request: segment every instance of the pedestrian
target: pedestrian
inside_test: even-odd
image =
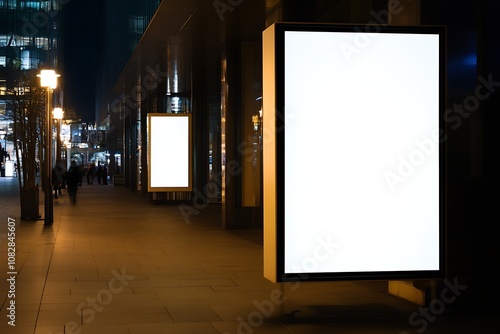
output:
[[[79,170],[79,176],[80,174],[79,183],[80,188],[82,185],[83,180],[83,176],[84,176],[86,171],[85,170],[82,164],[80,164],[79,166],[78,164]]]
[[[52,170],[52,184],[54,193],[54,197],[57,201],[58,197],[58,196],[62,194],[62,187],[63,187],[65,171],[62,163],[59,159],[56,163],[56,164]]]
[[[77,192],[79,184],[81,179],[80,169],[77,165],[75,160],[71,161],[71,165],[66,174],[66,182],[70,198],[73,204],[76,204]]]
[[[103,185],[108,185],[108,177],[107,172],[108,172],[106,164],[105,166],[104,164],[102,173],[103,181]]]
[[[95,173],[95,164],[93,163],[91,163],[88,168],[87,171],[87,183],[88,185],[92,185],[93,184],[93,180]]]
[[[101,164],[98,164],[96,175],[97,177],[98,184],[101,184],[102,180],[103,172],[103,168]]]

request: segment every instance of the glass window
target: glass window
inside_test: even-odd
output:
[[[7,35],[0,35],[0,47],[8,46],[7,45],[9,39]]]
[[[40,62],[39,58],[32,55],[31,60],[31,69],[35,69],[39,67],[38,66]]]
[[[46,37],[36,37],[35,40],[35,46],[40,49],[47,50],[48,50],[48,38]]]
[[[0,80],[0,95],[5,95],[7,94],[7,90],[6,81],[4,80]]]
[[[21,70],[27,70],[31,68],[30,50],[23,50],[21,53]]]
[[[30,88],[28,87],[16,87],[13,89],[17,92],[15,93],[19,95],[24,95],[29,93],[30,92]]]
[[[6,56],[0,56],[0,67],[5,67],[6,65]]]
[[[132,16],[129,21],[130,27],[130,31],[137,34],[142,34],[146,28],[146,24],[147,18],[143,16]]]
[[[16,43],[15,45],[18,46],[30,46],[31,44],[31,39],[30,37],[20,36],[14,36],[14,39]]]
[[[60,0],[52,0],[51,3],[52,1],[51,9],[55,11],[59,11],[60,9]]]
[[[21,8],[28,8],[38,10],[40,7],[40,2],[38,1],[22,1],[21,4]]]

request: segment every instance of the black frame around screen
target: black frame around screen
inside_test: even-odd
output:
[[[289,31],[334,32],[361,32],[424,34],[439,34],[439,67],[439,129],[443,132],[446,128],[443,118],[446,106],[446,28],[439,26],[423,26],[407,27],[382,25],[376,26],[324,24],[275,23],[275,53],[276,89],[276,171],[277,211],[276,216],[277,246],[277,280],[282,282],[309,281],[358,280],[392,280],[415,279],[437,279],[445,277],[446,265],[446,216],[445,212],[446,196],[445,190],[446,164],[446,141],[439,142],[439,240],[439,270],[425,271],[398,271],[342,272],[306,273],[300,274],[284,272],[285,245],[285,175],[281,171],[285,171],[285,136],[286,126],[284,118],[285,104],[285,32]],[[442,138],[446,138],[444,132]]]

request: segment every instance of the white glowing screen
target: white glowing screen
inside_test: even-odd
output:
[[[286,31],[285,36],[285,245],[284,273],[319,273],[440,270],[439,170],[439,34],[323,32]]]
[[[150,116],[149,128],[150,136],[150,153],[150,176],[150,188],[190,188],[190,127],[189,116],[168,116],[166,114],[159,116]]]

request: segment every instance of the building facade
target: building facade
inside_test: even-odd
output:
[[[30,72],[38,72],[43,68],[54,69],[60,72],[63,60],[62,56],[63,48],[62,28],[63,22],[63,6],[66,0],[27,1],[23,0],[1,0],[0,5],[0,130],[4,140],[2,144],[5,148],[4,160],[14,157],[12,138],[12,112],[8,106],[8,101],[12,99],[12,95],[15,90],[17,94],[23,94],[24,87],[19,87],[17,83],[21,77]],[[55,100],[62,99],[62,94],[56,91],[54,95]]]
[[[132,1],[107,0],[100,2],[98,21],[100,34],[97,43],[98,63],[96,89],[96,130],[105,132],[105,138],[106,146],[104,150],[110,157],[109,166],[111,174],[120,173],[122,161],[123,143],[123,129],[120,124],[120,120],[115,113],[110,112],[117,97],[111,92],[114,85],[136,48],[161,1],[162,0]]]
[[[126,187],[133,191],[139,190],[151,200],[189,201],[196,210],[185,213],[189,217],[209,203],[221,203],[223,229],[262,228],[262,130],[261,115],[262,83],[262,31],[274,22],[308,22],[353,23],[368,27],[375,25],[443,25],[447,27],[448,73],[447,102],[455,121],[447,123],[451,130],[447,145],[447,171],[448,235],[455,237],[449,240],[450,275],[461,274],[472,281],[478,274],[469,268],[475,268],[485,275],[489,272],[486,263],[482,266],[474,262],[474,257],[491,252],[492,243],[483,243],[472,255],[462,250],[460,244],[465,240],[475,242],[476,238],[489,239],[487,223],[472,223],[466,220],[472,208],[460,205],[472,197],[480,198],[484,183],[499,184],[492,156],[485,153],[496,144],[495,126],[499,114],[492,112],[498,105],[495,76],[498,71],[497,52],[498,38],[493,31],[498,5],[491,1],[469,1],[467,6],[457,6],[448,1],[410,0],[393,1],[379,0],[332,1],[274,0],[237,1],[219,0],[175,0],[161,2],[147,28],[117,76],[109,76],[106,84],[110,86],[100,104],[106,115],[110,154],[119,153]],[[147,113],[191,113],[193,121],[193,163],[194,191],[187,193],[147,193]],[[488,98],[480,103],[474,92],[490,81]],[[467,112],[452,107],[469,103]],[[318,164],[332,158],[325,152],[325,157],[318,157]],[[473,230],[474,234],[463,235],[464,231]],[[177,145],[171,141],[164,145]],[[323,168],[316,172],[329,172]]]
[[[347,23],[372,21],[370,11],[388,9],[385,1],[336,1],[332,2],[276,1],[198,1],[174,1],[160,3],[154,17],[114,83],[108,99],[107,110],[110,145],[118,144],[113,149],[121,154],[126,186],[133,190],[139,190],[154,200],[176,200],[223,204],[225,228],[253,228],[262,226],[262,58],[261,34],[266,27],[277,21],[314,21]],[[193,173],[195,193],[174,192],[163,194],[147,192],[147,113],[192,113],[194,128],[194,160]]]

